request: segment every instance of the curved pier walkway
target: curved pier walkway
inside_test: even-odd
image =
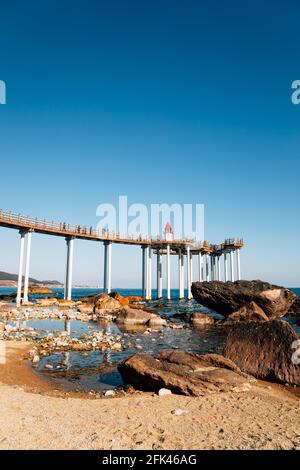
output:
[[[104,247],[104,292],[111,293],[111,272],[112,244],[137,245],[142,247],[142,295],[147,299],[151,299],[152,293],[151,281],[152,277],[152,253],[156,253],[157,261],[157,298],[161,298],[163,285],[162,264],[162,256],[166,255],[166,267],[167,299],[171,298],[171,290],[170,255],[178,255],[179,298],[184,298],[184,288],[185,280],[184,269],[186,256],[186,284],[189,300],[191,296],[191,288],[193,272],[193,258],[195,254],[198,258],[199,273],[198,278],[200,282],[204,280],[233,280],[241,278],[240,257],[240,250],[244,245],[243,239],[228,238],[220,245],[211,244],[207,241],[199,242],[189,239],[176,240],[171,236],[153,238],[140,235],[136,236],[124,235],[108,230],[98,230],[94,228],[80,225],[71,225],[64,222],[58,223],[20,215],[0,210],[0,226],[17,230],[20,234],[20,249],[17,296],[17,305],[28,302],[28,288],[30,264],[32,233],[51,235],[65,238],[67,246],[67,256],[64,293],[65,299],[71,299],[72,295],[73,252],[75,239],[91,240],[103,243]],[[22,299],[22,287],[25,237],[27,241],[23,297]],[[223,270],[221,266],[221,257],[224,257]],[[234,262],[234,253],[237,257]],[[227,265],[230,259],[230,266]]]

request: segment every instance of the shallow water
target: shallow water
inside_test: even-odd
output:
[[[39,331],[42,336],[54,330],[64,331],[68,330],[73,338],[95,331],[103,331],[115,335],[122,335],[123,350],[119,352],[115,351],[108,351],[104,353],[99,351],[83,352],[59,352],[46,357],[42,358],[37,370],[51,378],[57,383],[69,389],[100,391],[106,389],[113,388],[122,384],[122,380],[116,365],[126,358],[138,352],[153,354],[166,350],[177,349],[200,353],[215,352],[222,352],[226,331],[223,327],[186,328],[176,330],[166,327],[161,330],[153,330],[150,334],[145,335],[147,328],[143,326],[138,328],[129,329],[114,323],[89,322],[56,320],[32,320],[25,323]],[[187,302],[168,303],[157,312],[170,317],[175,313],[200,310],[200,306],[193,301]],[[174,323],[186,326],[180,319],[174,319]],[[46,364],[51,364],[53,369],[44,368]],[[213,316],[220,317],[210,312]],[[127,346],[127,342],[133,344]],[[136,349],[137,344],[140,349]]]
[[[26,322],[26,326],[32,326],[42,335],[56,330],[60,331],[69,330],[72,337],[79,337],[84,334],[96,331],[105,331],[115,335],[121,334],[123,347],[130,342],[132,346],[124,347],[121,352],[113,351],[102,352],[98,351],[83,352],[58,352],[42,358],[37,369],[42,376],[46,376],[58,386],[63,386],[68,390],[91,391],[101,391],[116,387],[122,384],[122,380],[116,366],[127,357],[138,352],[153,354],[166,350],[177,349],[198,353],[222,353],[228,327],[217,326],[197,328],[189,328],[181,319],[171,319],[175,323],[184,325],[183,329],[175,330],[167,327],[160,331],[152,331],[149,335],[145,335],[146,327],[130,330],[119,327],[114,323],[89,322],[57,320],[31,320]],[[148,306],[159,306],[157,313],[170,317],[177,313],[201,311],[219,319],[223,317],[201,306],[194,301],[179,301],[175,299],[179,292],[174,289],[171,301],[151,301]],[[82,289],[75,289],[73,298],[77,299],[100,290]],[[123,295],[140,295],[140,290],[117,290]],[[285,318],[292,326],[300,335],[300,329],[294,318]],[[64,294],[62,289],[55,289],[56,294],[60,297]],[[51,363],[53,369],[44,368]],[[137,344],[143,349],[135,349]],[[5,289],[12,293],[13,289]],[[297,294],[300,294],[300,289],[297,289]]]

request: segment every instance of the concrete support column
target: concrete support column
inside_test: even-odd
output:
[[[226,283],[228,280],[228,259],[227,254],[228,253],[224,252],[224,279]]]
[[[146,246],[142,245],[141,247],[142,251],[142,297],[145,298],[146,298],[147,275],[146,268],[147,264],[146,257],[147,253],[146,252]]]
[[[230,258],[231,274],[231,281],[233,282],[235,281],[234,270],[234,253],[232,250],[230,253]]]
[[[150,247],[148,246],[144,246],[143,250],[144,258],[143,264],[144,272],[144,276],[143,274],[144,280],[144,289],[145,293],[144,296],[147,301],[149,298],[149,253]]]
[[[66,270],[65,283],[64,295],[64,299],[69,300],[71,300],[72,294],[72,282],[73,260],[73,249],[74,239],[72,238],[66,238],[67,250]]]
[[[24,254],[24,246],[25,236],[25,232],[20,232],[20,245],[19,264],[18,279],[17,294],[16,301],[17,307],[19,307],[21,303],[21,299],[22,281],[23,274]]]
[[[159,250],[157,252],[157,298],[160,299],[162,298],[162,256]]]
[[[180,299],[184,299],[184,255],[180,249],[179,260],[179,297]]]
[[[237,280],[241,280],[241,274],[240,257],[240,249],[237,249],[236,253],[237,267]]]
[[[170,271],[170,246],[168,243],[167,248],[167,299],[170,300],[171,298],[171,288]]]
[[[217,260],[217,280],[220,281],[221,281],[221,271],[220,260],[220,256],[218,256],[216,262]]]
[[[205,256],[206,260],[205,258],[206,264],[206,281],[209,282],[210,280],[210,258],[208,253],[207,252]]]
[[[191,277],[192,279],[191,272],[191,258],[190,247],[188,244],[187,249],[187,290],[188,300],[192,298],[191,289]]]
[[[28,294],[29,278],[30,262],[31,250],[31,246],[32,232],[28,232],[27,239],[27,246],[26,257],[25,272],[24,289],[23,302],[26,303],[28,302]]]
[[[214,256],[210,256],[210,264],[211,280],[213,281],[215,280],[214,271]]]
[[[203,280],[203,259],[202,254],[203,253],[199,252],[198,256],[198,260],[199,276],[199,282],[202,282]]]
[[[111,261],[112,247],[112,243],[113,242],[109,241],[108,242],[104,242],[104,292],[108,293],[108,295],[111,291]]]
[[[148,288],[147,299],[150,300],[152,299],[152,254],[151,247],[148,247]]]

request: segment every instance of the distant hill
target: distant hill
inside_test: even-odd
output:
[[[18,276],[17,274],[13,274],[1,271],[0,272],[0,282],[3,281],[12,281],[17,282],[18,278]],[[29,282],[34,284],[57,285],[62,285],[59,281],[55,280],[46,280],[40,281],[36,279],[30,277],[29,280]],[[23,278],[24,280],[24,275]]]

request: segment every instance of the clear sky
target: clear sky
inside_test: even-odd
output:
[[[101,202],[116,203],[119,195],[127,195],[130,203],[205,203],[205,236],[214,243],[231,236],[243,236],[247,244],[242,253],[242,273],[245,278],[259,278],[291,286],[300,286],[299,199],[300,106],[291,104],[291,82],[300,78],[299,0],[204,1],[198,0],[107,1],[59,0],[11,0],[0,4],[0,78],[7,84],[7,104],[0,107],[1,208],[52,220],[91,225],[97,225],[96,208]],[[40,278],[63,278],[65,247],[63,239],[35,235],[33,239],[31,275]],[[75,251],[74,279],[76,283],[102,283],[103,246],[92,242],[76,242]],[[139,286],[140,281],[140,250],[135,248],[113,247],[113,287]],[[0,270],[17,272],[19,244],[17,232],[0,228]],[[174,288],[177,284],[177,272],[174,265]]]

